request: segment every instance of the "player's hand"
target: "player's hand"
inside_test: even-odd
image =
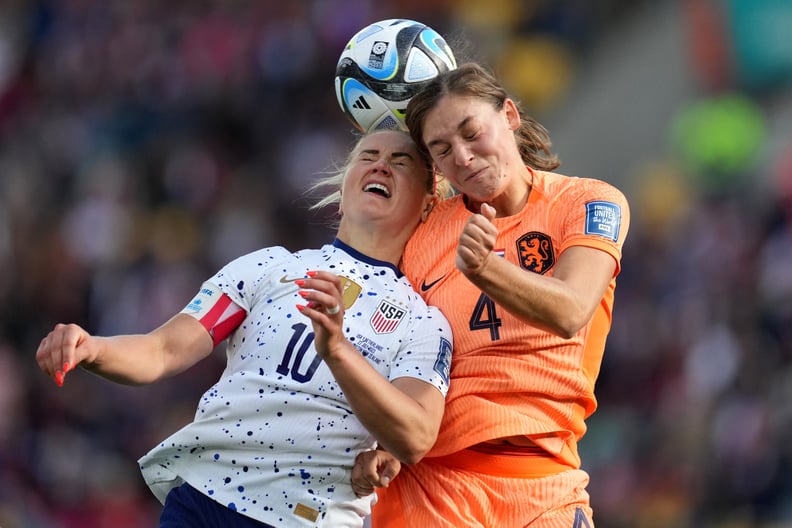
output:
[[[36,353],[36,359],[42,371],[52,378],[59,386],[63,385],[65,375],[83,361],[94,359],[90,344],[91,336],[86,331],[76,324],[57,324],[54,328],[41,342]]]
[[[482,270],[491,254],[496,242],[498,232],[492,222],[496,215],[496,210],[486,202],[481,204],[480,214],[473,214],[468,220],[459,238],[457,250],[456,267],[467,276],[477,275]]]
[[[300,289],[299,293],[309,303],[296,306],[300,312],[311,320],[315,336],[314,340],[316,349],[320,356],[325,359],[331,354],[340,349],[345,341],[342,328],[344,309],[342,297],[342,282],[338,275],[325,271],[309,271],[307,279],[301,279],[294,282]]]
[[[380,487],[387,488],[392,479],[399,473],[401,466],[401,462],[388,452],[377,449],[373,450],[365,451],[357,455],[352,471],[351,481],[353,490],[358,497],[367,496],[374,492],[376,488]]]

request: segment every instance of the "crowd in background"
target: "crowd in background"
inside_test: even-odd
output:
[[[599,39],[624,23],[644,2],[520,1],[229,0],[225,1],[15,0],[0,5],[0,525],[4,528],[122,528],[154,525],[160,507],[139,476],[136,458],[190,419],[200,394],[216,379],[224,363],[223,352],[170,380],[143,389],[113,385],[84,372],[72,372],[61,389],[39,371],[34,358],[38,343],[56,322],[76,322],[95,334],[146,332],[182,308],[208,276],[234,257],[263,246],[282,245],[292,250],[329,241],[332,212],[310,213],[305,188],[340,160],[354,136],[335,99],[333,77],[337,57],[351,35],[371,21],[397,17],[414,18],[463,43],[501,72],[534,116],[550,119]],[[688,165],[661,163],[632,176],[626,189],[634,217],[617,286],[614,323],[597,388],[599,404],[581,448],[597,524],[605,528],[764,528],[792,526],[792,133],[765,121],[768,104],[781,104],[789,94],[771,83],[714,104],[680,115],[672,135]],[[720,64],[707,46],[698,51],[706,65]],[[707,72],[711,85],[728,82],[722,70]],[[697,143],[695,138],[719,136],[726,143]]]

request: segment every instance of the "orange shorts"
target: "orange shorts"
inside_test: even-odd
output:
[[[371,528],[410,528],[421,527],[444,528],[478,527],[519,528],[594,528],[589,498],[586,488],[589,478],[586,472],[565,465],[550,457],[516,451],[468,449],[446,457],[428,458],[413,466],[403,465],[401,471],[387,489],[377,490],[378,500],[373,509]]]

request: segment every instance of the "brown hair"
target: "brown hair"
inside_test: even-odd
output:
[[[437,76],[409,101],[406,113],[406,123],[415,142],[423,151],[428,151],[423,139],[423,130],[426,117],[442,97],[449,94],[476,97],[488,101],[498,110],[502,109],[508,94],[493,75],[477,63],[470,62],[461,65],[455,69]],[[518,148],[523,162],[532,169],[552,171],[562,164],[557,156],[550,151],[551,142],[548,131],[538,122],[524,113],[519,103],[515,101],[521,120],[520,126],[514,133]]]

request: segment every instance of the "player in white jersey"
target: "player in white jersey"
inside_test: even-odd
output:
[[[356,454],[380,445],[410,464],[420,459],[434,444],[443,410],[451,357],[452,339],[448,323],[437,309],[426,305],[397,268],[406,240],[434,205],[433,178],[428,164],[404,132],[380,131],[361,137],[341,174],[339,231],[332,245],[292,253],[281,247],[265,248],[232,261],[207,281],[184,310],[157,329],[145,335],[94,337],[76,325],[58,325],[42,341],[36,354],[40,367],[60,385],[76,364],[116,382],[142,385],[181,372],[210,354],[214,347],[227,338],[227,365],[219,380],[201,398],[193,421],[163,441],[139,460],[144,479],[164,505],[159,526],[218,526],[331,527],[362,526],[375,497],[356,498],[349,479]]]

